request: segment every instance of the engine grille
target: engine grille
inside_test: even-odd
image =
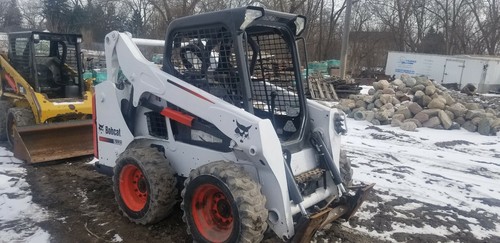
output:
[[[148,129],[151,136],[159,138],[166,139],[168,138],[168,134],[167,129],[165,117],[157,112],[149,112],[145,113],[147,120]]]

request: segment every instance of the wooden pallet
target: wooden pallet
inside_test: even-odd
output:
[[[314,75],[309,77],[309,87],[311,96],[313,99],[328,100],[339,100],[339,99],[335,90],[334,86],[330,83],[326,82],[324,78],[320,76]]]

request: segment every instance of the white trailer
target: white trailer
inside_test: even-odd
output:
[[[386,64],[385,75],[394,75],[398,77],[402,74],[408,74],[412,76],[419,76],[423,75],[437,82],[444,84],[456,84],[460,88],[469,83],[473,84],[478,88],[478,92],[484,93],[490,91],[500,91],[500,57],[486,56],[467,56],[463,55],[459,56],[440,55],[416,53],[394,52],[389,52]]]

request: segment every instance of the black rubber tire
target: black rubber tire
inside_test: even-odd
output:
[[[113,188],[116,200],[120,209],[129,220],[137,224],[148,224],[155,223],[167,217],[177,202],[178,191],[176,187],[177,180],[174,171],[171,167],[169,161],[165,158],[164,154],[155,148],[148,147],[136,148],[132,147],[126,149],[119,157],[114,168],[113,183]],[[147,195],[146,203],[142,209],[138,211],[131,210],[125,203],[120,192],[120,178],[123,168],[127,165],[134,165],[141,171],[144,177],[148,194]]]
[[[13,146],[13,132],[12,130],[14,125],[17,127],[29,126],[30,125],[35,125],[35,118],[33,113],[30,109],[26,108],[20,108],[14,107],[16,108],[12,108],[8,109],[8,113],[6,123],[6,132],[8,141],[11,146]]]
[[[268,211],[265,207],[266,200],[265,196],[261,194],[261,185],[249,176],[242,166],[232,163],[221,161],[217,161],[202,166],[192,171],[184,183],[184,188],[181,194],[183,200],[180,206],[184,212],[183,216],[183,220],[187,225],[187,232],[192,235],[194,242],[211,242],[202,235],[194,222],[191,206],[196,188],[207,184],[216,186],[221,190],[229,202],[231,211],[231,215],[234,220],[234,225],[230,234],[223,242],[243,242],[248,243],[259,242],[263,239],[267,226]]]
[[[0,100],[0,141],[7,141],[7,122],[6,122],[8,114],[8,110],[13,107],[12,102],[8,100]]]
[[[340,153],[340,173],[345,187],[353,186],[352,185],[353,178],[352,180],[353,173],[353,170],[351,166],[351,162],[346,153],[344,150],[341,150]]]

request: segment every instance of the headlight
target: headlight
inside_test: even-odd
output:
[[[305,27],[305,24],[306,20],[304,16],[299,16],[295,19],[294,23],[296,28],[296,34],[297,36],[301,34]]]
[[[263,10],[261,9],[248,8],[245,13],[245,19],[243,23],[241,24],[240,29],[240,30],[244,30],[250,23],[259,18],[263,16]]]

